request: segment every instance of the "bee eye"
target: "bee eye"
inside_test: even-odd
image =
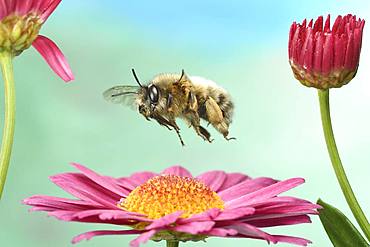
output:
[[[156,104],[158,102],[159,98],[159,92],[158,88],[154,85],[150,85],[148,89],[149,92],[149,96],[151,103]]]

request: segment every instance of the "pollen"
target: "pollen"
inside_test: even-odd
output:
[[[23,16],[13,15],[7,16],[0,21],[0,52],[5,51],[3,50],[10,52],[14,55],[18,55],[24,50],[30,47],[32,43],[37,37],[42,24],[42,22],[36,13],[31,13]]]
[[[178,211],[183,211],[182,218],[187,218],[195,214],[201,213],[213,208],[224,209],[224,202],[218,195],[202,182],[196,179],[187,177],[183,177],[172,175],[161,175],[150,179],[150,180],[134,189],[125,199],[121,199],[117,206],[122,209],[127,211],[134,212],[146,215],[149,219],[156,219]]]

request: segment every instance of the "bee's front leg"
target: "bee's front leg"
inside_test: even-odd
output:
[[[165,127],[169,130],[172,130],[170,122],[165,118],[159,115],[154,115],[156,116],[151,116],[151,118],[155,119],[160,125]]]
[[[185,145],[182,138],[180,133],[180,129],[177,124],[175,119],[172,116],[168,121],[170,126],[173,127],[173,128],[176,132],[180,141],[181,145],[184,146],[185,146]]]

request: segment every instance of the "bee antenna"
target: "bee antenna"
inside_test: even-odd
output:
[[[140,87],[143,87],[138,78],[136,74],[134,69],[132,67],[132,72],[134,77],[136,81]]]
[[[177,81],[180,82],[181,81],[185,74],[184,69],[182,69],[182,72],[179,80]]]

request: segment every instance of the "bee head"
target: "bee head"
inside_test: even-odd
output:
[[[147,86],[143,86],[140,82],[136,74],[134,69],[132,69],[133,76],[140,87],[139,95],[141,95],[141,96],[138,103],[139,107],[139,112],[147,118],[151,116],[152,116],[155,111],[159,101],[160,97],[160,91],[158,87],[152,83]]]
[[[154,84],[150,84],[147,86],[143,86],[139,92],[140,97],[139,100],[138,104],[140,113],[147,117],[149,117],[155,113],[157,105],[158,105],[160,97],[160,92],[159,88],[155,85]]]

